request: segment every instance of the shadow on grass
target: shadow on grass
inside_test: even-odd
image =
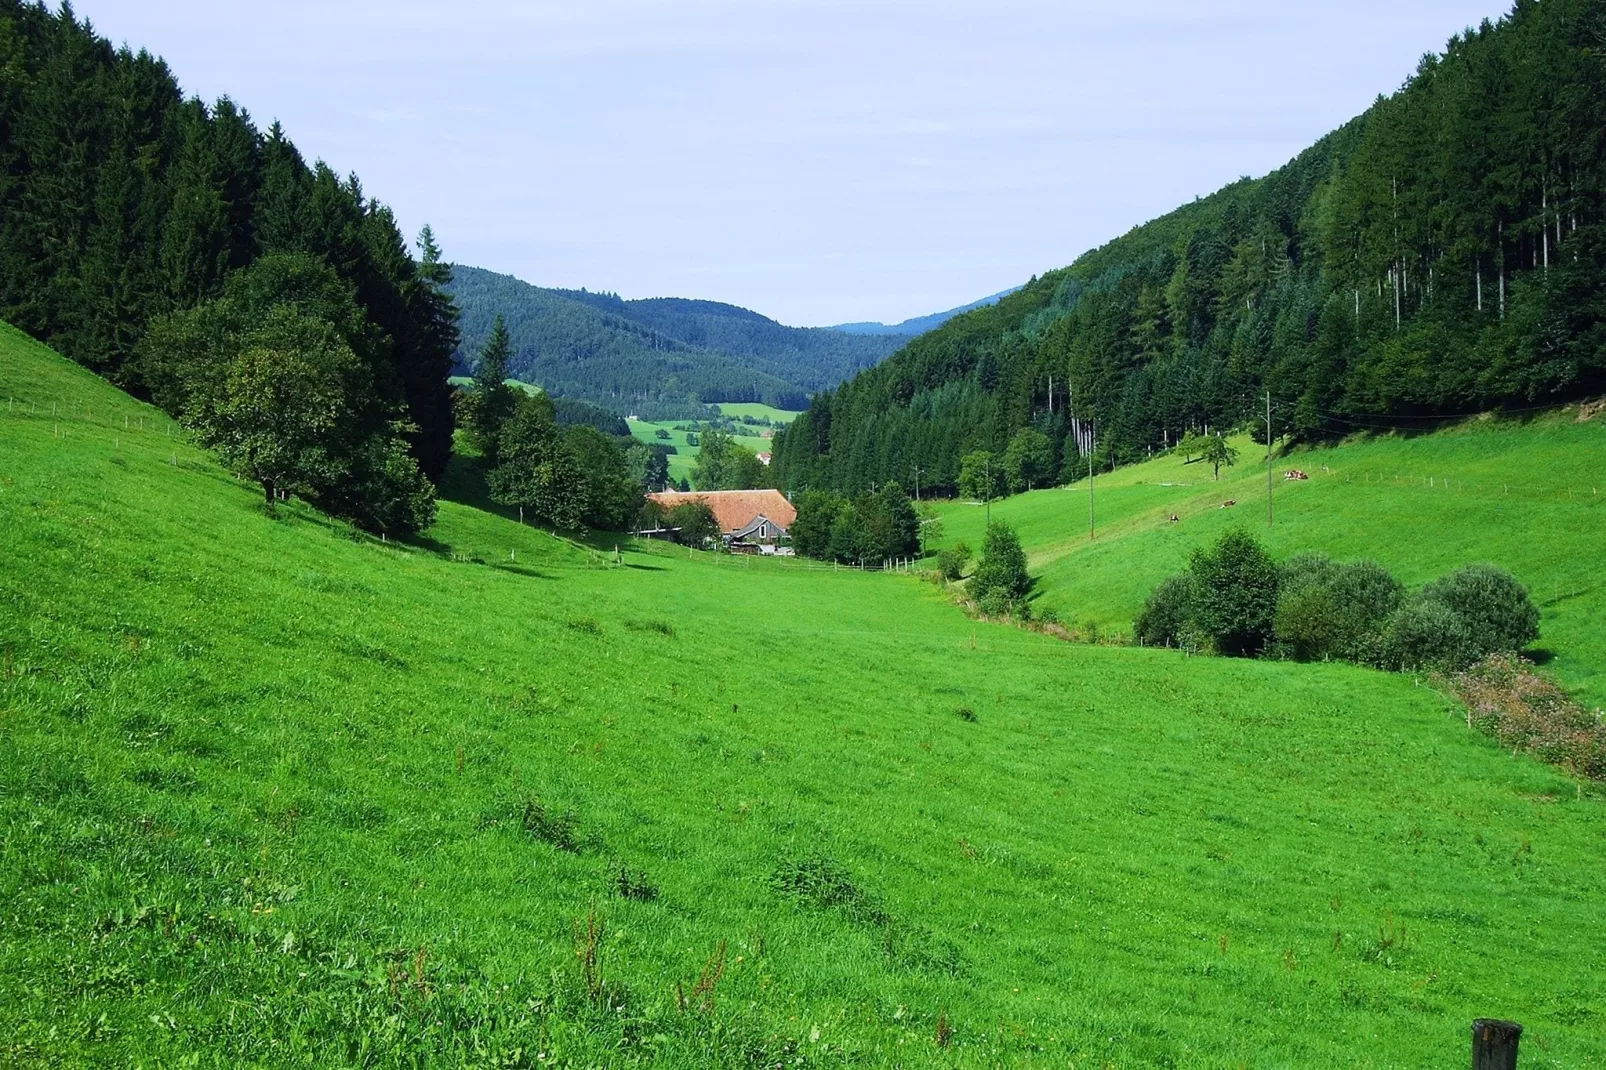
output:
[[[516,521],[519,510],[495,502],[491,497],[486,469],[480,458],[453,453],[437,489],[438,498]]]
[[[399,543],[408,547],[442,556],[449,556],[454,549],[448,544],[421,533],[395,540]]]
[[[511,573],[528,578],[547,580],[555,579],[551,575],[529,567],[510,563],[508,564],[495,564],[488,566],[494,570]]]

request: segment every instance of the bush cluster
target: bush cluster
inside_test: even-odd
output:
[[[938,554],[938,569],[943,579],[951,582],[960,581],[973,553],[967,543],[961,540],[952,547],[941,550]]]
[[[1188,569],[1155,587],[1134,623],[1135,635],[1145,644],[1178,646],[1234,656],[1273,656],[1305,661],[1342,660],[1396,670],[1460,671],[1492,654],[1516,653],[1538,637],[1538,611],[1526,589],[1508,572],[1492,564],[1467,565],[1411,594],[1382,567],[1370,561],[1337,562],[1321,554],[1303,554],[1277,565],[1250,534],[1233,530],[1209,547],[1195,551]]]
[[[1031,585],[1024,552],[1017,534],[1003,521],[993,521],[986,529],[981,558],[968,582],[968,594],[982,612],[991,618],[1015,614],[1028,615],[1025,599]]]

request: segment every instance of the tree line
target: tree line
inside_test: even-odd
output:
[[[433,516],[433,487],[450,457],[454,419],[447,376],[458,338],[455,310],[444,288],[451,278],[427,229],[416,260],[388,207],[366,196],[356,176],[342,178],[321,162],[309,166],[277,123],[262,132],[247,112],[226,97],[211,105],[185,96],[165,63],[147,52],[114,47],[64,4],[57,12],[18,0],[0,0],[0,315],[63,353],[182,418],[241,472],[262,483],[268,500],[291,491],[376,529],[414,530]]]
[[[1172,447],[1189,432],[1202,437],[1247,425],[1262,443],[1269,400],[1272,437],[1314,440],[1375,427],[1421,427],[1474,411],[1548,405],[1606,390],[1606,51],[1606,16],[1596,0],[1521,0],[1505,18],[1453,37],[1443,53],[1426,56],[1404,87],[1263,180],[1243,180],[1126,235],[987,307],[961,315],[854,380],[814,395],[808,410],[776,439],[774,464],[783,486],[857,493],[894,479],[957,492],[969,457],[984,453],[996,466],[1028,430],[1048,440],[1046,479],[1060,481]]]

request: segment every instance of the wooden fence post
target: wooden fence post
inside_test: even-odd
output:
[[[1472,1026],[1472,1056],[1473,1070],[1516,1070],[1518,1063],[1518,1049],[1523,1027],[1515,1022],[1492,1019],[1477,1019]]]

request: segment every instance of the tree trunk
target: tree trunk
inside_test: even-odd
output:
[[[1504,322],[1506,309],[1506,269],[1503,238],[1503,222],[1499,227],[1499,255],[1500,262],[1499,279],[1499,306],[1500,322]]]
[[[1550,263],[1549,250],[1550,252],[1548,218],[1548,179],[1542,186],[1542,207],[1541,228],[1543,252],[1543,267],[1547,274]]]
[[[1479,1019],[1473,1023],[1472,1030],[1474,1070],[1515,1070],[1518,1065],[1519,1043],[1523,1028],[1520,1024],[1503,1020]]]

